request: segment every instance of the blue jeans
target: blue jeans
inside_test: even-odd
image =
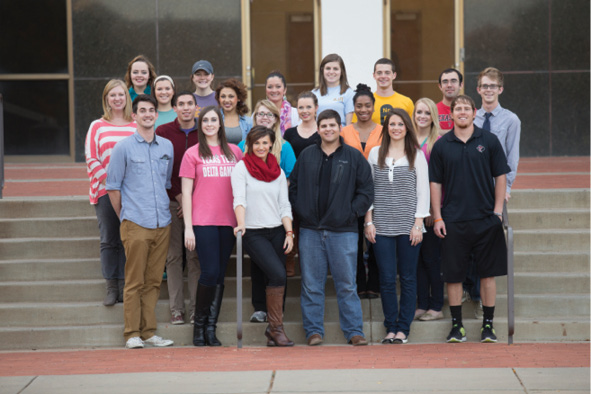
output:
[[[111,279],[125,279],[125,262],[126,264],[125,250],[121,240],[120,231],[121,223],[112,206],[108,195],[104,195],[98,199],[98,203],[94,206],[97,217],[100,235],[100,258],[103,277],[108,280]]]
[[[201,274],[197,283],[208,286],[214,286],[224,284],[225,275],[228,262],[235,244],[235,239],[232,226],[193,226],[196,242],[196,247],[201,269]]]
[[[414,317],[417,292],[417,263],[421,244],[412,246],[408,235],[403,235],[391,237],[377,235],[374,249],[379,270],[382,307],[385,318],[384,325],[388,333],[402,332],[408,337],[410,330],[410,326]],[[398,305],[396,286],[396,278],[398,272],[401,286],[400,309]]]
[[[428,310],[441,311],[444,303],[444,286],[441,274],[441,239],[436,236],[432,227],[426,227],[427,232],[422,235],[424,235],[421,247],[418,261],[417,280],[417,287],[418,309]]]
[[[332,275],[337,295],[340,326],[348,342],[356,334],[363,336],[363,318],[360,300],[357,294],[356,279],[357,255],[357,244],[358,234],[354,232],[335,232],[323,230],[313,230],[305,228],[300,228],[300,241],[299,245],[301,276],[302,276],[301,305],[303,320],[303,325],[307,338],[314,334],[318,334],[324,337],[324,327],[325,285],[329,268]]]

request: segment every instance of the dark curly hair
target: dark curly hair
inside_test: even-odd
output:
[[[215,91],[215,99],[219,102],[221,90],[224,88],[229,88],[234,90],[237,96],[238,100],[236,109],[239,116],[244,116],[249,112],[249,108],[246,104],[247,95],[248,95],[246,86],[240,81],[234,78],[231,78],[224,81],[219,85]]]

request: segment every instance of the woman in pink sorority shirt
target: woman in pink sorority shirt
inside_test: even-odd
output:
[[[125,259],[125,255],[119,232],[120,221],[112,207],[105,188],[108,167],[112,150],[117,142],[133,134],[136,129],[136,125],[131,118],[132,106],[130,96],[125,83],[120,80],[111,80],[105,86],[102,97],[103,116],[91,123],[86,137],[85,152],[88,175],[90,179],[90,203],[95,206],[100,234],[100,257],[103,277],[106,279],[107,293],[103,302],[104,306],[111,306],[118,302],[122,302],[123,296]]]
[[[195,313],[193,342],[194,346],[222,346],[215,334],[216,326],[223,296],[225,272],[235,241],[233,229],[237,224],[233,209],[233,196],[230,176],[236,164],[242,157],[242,151],[235,145],[227,143],[225,131],[220,110],[216,107],[210,106],[203,109],[200,114],[198,128],[198,143],[186,151],[181,164],[179,175],[182,179],[182,204],[185,227],[185,246],[190,250],[197,249],[201,270],[201,274],[198,283]]]

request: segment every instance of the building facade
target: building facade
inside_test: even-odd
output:
[[[271,70],[280,69],[288,79],[288,98],[293,101],[299,91],[312,89],[316,85],[318,65],[325,54],[338,53],[345,59],[350,86],[362,82],[375,87],[372,75],[374,61],[382,57],[393,58],[397,68],[396,90],[416,100],[423,97],[441,100],[437,84],[439,71],[454,66],[465,74],[464,92],[481,104],[476,90],[477,74],[486,67],[495,66],[505,73],[505,90],[501,97],[502,105],[519,115],[522,121],[521,156],[589,156],[590,54],[589,0],[494,0],[70,0],[20,1],[0,0],[0,91],[4,99],[5,154],[8,160],[49,160],[84,161],[84,138],[90,122],[102,115],[101,94],[105,83],[112,78],[123,78],[128,61],[138,54],[144,54],[154,63],[158,74],[171,75],[180,89],[188,88],[192,64],[199,59],[208,59],[213,65],[217,82],[229,77],[241,78],[250,89],[250,98],[253,103],[264,96],[265,77]]]

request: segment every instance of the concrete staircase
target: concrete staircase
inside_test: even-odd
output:
[[[85,197],[0,199],[0,350],[99,347],[120,347],[124,345],[122,304],[106,308],[101,303],[105,290],[100,271],[98,231],[94,211]],[[590,328],[589,189],[566,190],[515,190],[509,206],[510,221],[515,231],[515,311],[516,321],[515,342],[548,341],[588,341]],[[226,290],[217,335],[224,345],[236,345],[236,291],[235,262],[232,258],[226,280]],[[167,285],[163,283],[160,299],[156,309],[159,335],[175,340],[175,345],[191,345],[192,325],[174,326],[170,324]],[[298,344],[305,344],[299,301],[300,278],[288,279],[288,296],[285,311],[286,332]],[[432,322],[414,322],[411,328],[411,343],[442,342],[450,329],[449,319]],[[374,343],[379,342],[384,334],[381,300],[362,300],[365,335]],[[327,285],[325,344],[346,344],[338,323],[338,312],[333,284],[329,281]],[[243,283],[244,345],[264,346],[264,325],[247,322],[252,310],[250,303],[250,282],[247,276]],[[500,341],[507,341],[507,312],[506,281],[504,277],[497,280],[498,293],[495,324]],[[464,308],[464,321],[470,342],[478,340],[481,321],[473,319],[475,305],[467,304]],[[244,276],[249,275],[249,263],[247,255],[244,264]],[[446,303],[444,314],[450,314]]]

